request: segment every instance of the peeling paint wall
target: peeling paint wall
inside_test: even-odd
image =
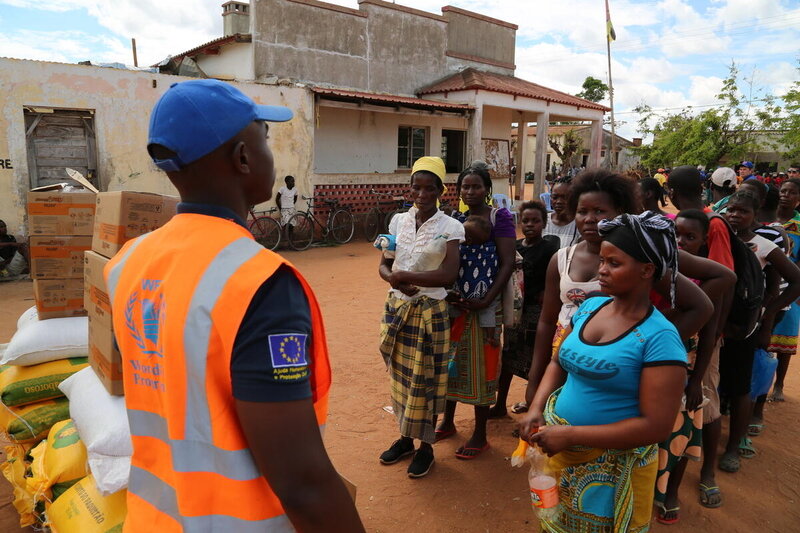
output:
[[[220,79],[246,81],[251,81],[255,79],[253,63],[253,48],[251,43],[234,43],[227,45],[224,49],[224,53],[213,55],[201,54],[195,58],[200,69],[208,75]]]
[[[0,93],[5,96],[0,105],[0,160],[9,160],[11,168],[4,164],[0,166],[0,218],[6,221],[12,234],[25,235],[25,194],[30,189],[23,108],[29,106],[52,108],[93,110],[97,147],[98,175],[102,190],[129,190],[176,194],[166,175],[154,166],[146,151],[147,134],[150,111],[156,101],[172,83],[188,80],[181,77],[97,67],[0,58]],[[270,142],[275,158],[277,180],[276,189],[281,186],[284,174],[295,174],[299,185],[310,188],[313,135],[313,97],[304,88],[251,84],[236,84],[240,89],[259,103],[285,105],[294,110],[295,118],[291,122],[270,125]]]

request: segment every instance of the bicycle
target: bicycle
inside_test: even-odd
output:
[[[248,228],[257,242],[266,248],[273,251],[277,249],[281,241],[282,227],[280,223],[271,215],[279,210],[276,208],[272,208],[265,211],[254,212],[253,208],[249,208],[249,214],[252,219],[249,223]]]
[[[294,250],[302,251],[308,248],[314,240],[315,225],[319,227],[323,238],[332,237],[333,241],[339,244],[345,244],[351,240],[355,229],[354,219],[349,206],[339,205],[339,200],[320,198],[328,207],[330,212],[324,225],[310,212],[314,207],[314,202],[320,200],[313,197],[301,196],[307,202],[307,211],[299,211],[289,219],[288,224],[294,227],[288,237],[289,244]]]
[[[376,239],[378,234],[385,232],[388,227],[387,215],[395,213],[395,211],[386,212],[381,206],[397,205],[399,209],[405,202],[405,197],[401,196],[395,196],[390,193],[383,193],[371,188],[369,194],[379,197],[376,202],[375,206],[369,210],[364,220],[364,227],[365,237],[368,242],[372,242]],[[380,197],[390,198],[386,200],[381,200]]]

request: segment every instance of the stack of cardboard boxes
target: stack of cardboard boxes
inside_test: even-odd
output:
[[[61,184],[35,189],[29,192],[27,202],[29,233],[30,270],[33,281],[34,294],[39,318],[44,319],[86,315],[83,300],[83,253],[91,247],[95,207],[95,193],[84,189],[70,190]]]
[[[156,194],[124,191],[97,193],[93,236],[90,243],[91,251],[84,252],[83,263],[84,286],[83,301],[89,317],[89,362],[110,394],[123,395],[121,358],[116,345],[112,324],[111,303],[104,279],[103,270],[108,261],[118,252],[127,241],[158,228],[167,222],[176,212],[178,198]]]

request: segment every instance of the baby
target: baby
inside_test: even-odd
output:
[[[490,238],[492,227],[491,223],[485,218],[477,216],[469,216],[463,224],[465,232],[465,241],[460,248],[460,265],[457,283],[457,290],[463,299],[470,300],[482,300],[493,283],[498,271],[498,260],[495,243]],[[489,306],[478,311],[479,326],[484,329],[484,335],[490,344],[496,345],[500,342],[497,333],[496,314],[499,301],[499,295]]]

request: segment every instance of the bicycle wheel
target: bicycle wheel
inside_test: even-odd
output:
[[[379,209],[373,208],[366,215],[364,223],[364,229],[365,237],[368,242],[373,242],[377,237],[380,231],[383,218],[383,214]]]
[[[291,247],[295,250],[302,251],[308,248],[312,243],[314,235],[314,225],[311,216],[303,212],[299,212],[292,216],[287,223],[290,227],[288,233],[288,240]]]
[[[348,243],[352,238],[354,231],[354,219],[352,213],[345,209],[336,209],[331,215],[329,221],[329,226],[330,232],[334,241],[340,244]]]
[[[276,250],[281,240],[281,226],[276,220],[268,216],[261,216],[254,219],[250,224],[248,228],[258,243],[270,250]]]

